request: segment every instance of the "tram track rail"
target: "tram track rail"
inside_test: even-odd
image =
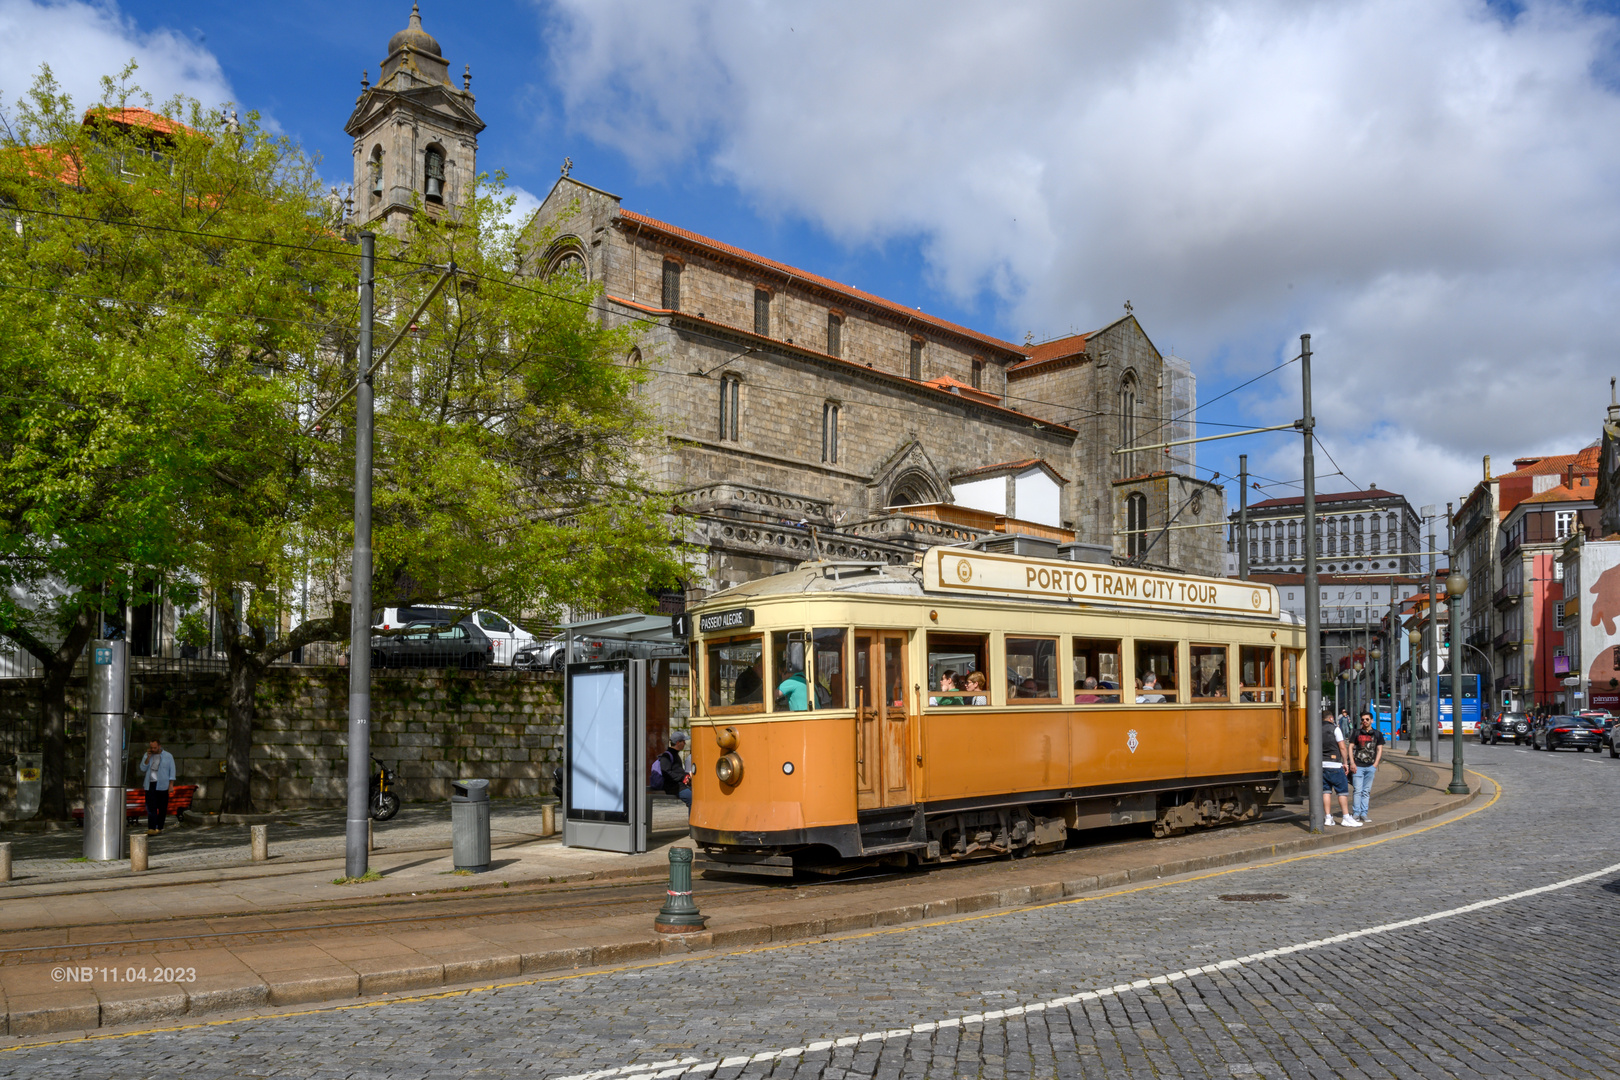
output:
[[[73,925],[11,928],[5,937],[106,935],[103,940],[50,942],[0,947],[0,966],[84,959],[152,947],[184,947],[184,943],[239,944],[272,943],[287,936],[335,934],[386,927],[395,930],[537,916],[563,916],[589,910],[619,915],[634,905],[649,905],[664,898],[666,883],[661,880],[620,880],[479,887],[475,893],[453,888],[420,896],[387,895],[349,903],[203,915],[173,915],[162,919],[136,918]],[[782,880],[741,883],[729,878],[700,879],[697,899],[702,902],[733,897],[777,894],[816,895],[893,882],[918,871],[856,872],[836,880]],[[1398,769],[1401,778],[1381,793],[1381,805],[1398,804],[1418,790],[1412,771],[1399,761],[1385,761]],[[930,875],[959,870],[985,871],[1005,860],[990,859],[922,868]],[[1144,837],[1112,840],[1112,843],[1141,844],[1146,851],[1166,841]],[[204,929],[238,919],[261,923],[240,928]],[[1085,852],[1088,844],[1045,855],[1045,859]],[[179,930],[188,923],[199,924],[199,930],[156,934],[152,929]],[[338,912],[366,917],[309,919],[324,913]],[[148,930],[142,936],[118,937],[118,930]],[[266,919],[288,918],[287,925],[262,925]],[[429,910],[447,905],[454,910]],[[1270,821],[1287,820],[1281,814]]]

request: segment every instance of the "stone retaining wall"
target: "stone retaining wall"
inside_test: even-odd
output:
[[[372,682],[372,755],[398,770],[401,796],[409,802],[446,799],[454,779],[488,778],[493,797],[533,796],[550,790],[550,775],[562,757],[561,684],[559,675],[494,669],[477,672],[432,670],[379,673]],[[274,667],[261,678],[252,758],[254,803],[259,811],[302,806],[342,805],[345,795],[348,671],[337,667]],[[198,808],[216,807],[222,794],[227,686],[224,673],[143,673],[136,678],[129,756],[132,768],[145,742],[155,736],[175,756],[180,782],[199,784]],[[39,680],[0,680],[0,723],[12,741],[27,749],[39,708]],[[77,680],[68,690],[69,723],[68,778],[70,802],[79,803],[85,749],[83,680]],[[671,685],[672,723],[684,727],[686,687],[682,676]],[[14,771],[5,769],[0,806],[12,807]]]

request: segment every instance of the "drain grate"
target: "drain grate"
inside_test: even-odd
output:
[[[1288,894],[1276,893],[1254,893],[1250,894],[1221,894],[1218,899],[1225,902],[1255,902],[1278,901],[1288,899]]]

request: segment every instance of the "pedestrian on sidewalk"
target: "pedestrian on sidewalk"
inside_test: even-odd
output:
[[[144,779],[143,783],[148,820],[148,835],[161,834],[167,814],[170,788],[176,777],[176,766],[172,755],[162,748],[158,740],[153,738],[138,768]]]
[[[1381,732],[1377,730],[1371,715],[1363,712],[1359,730],[1355,733],[1352,746],[1354,797],[1352,804],[1352,814],[1360,824],[1367,823],[1370,794],[1377,768],[1380,763],[1386,742]]]
[[[652,786],[680,799],[689,811],[692,803],[691,770],[685,759],[686,734],[676,729],[669,737],[669,747],[655,760],[651,774]]]
[[[1350,790],[1347,769],[1353,769],[1347,744],[1331,709],[1322,714],[1322,791],[1325,827],[1334,824],[1331,806],[1332,795],[1337,794],[1341,810],[1341,825],[1358,828],[1361,824],[1351,815],[1349,794]]]

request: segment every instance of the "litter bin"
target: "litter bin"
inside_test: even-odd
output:
[[[482,779],[453,781],[452,798],[452,840],[454,869],[485,873],[490,867],[490,806],[487,779]]]

